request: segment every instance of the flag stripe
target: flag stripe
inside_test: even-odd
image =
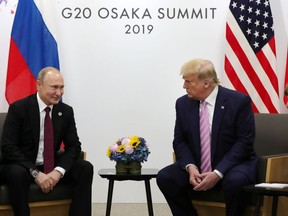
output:
[[[227,57],[226,55],[225,57],[225,71],[227,71],[228,77],[233,77],[233,84],[234,86],[238,86],[238,90],[248,95],[248,93],[246,89],[237,75],[235,71]],[[252,104],[253,110],[256,110],[256,112],[260,112],[259,111],[255,105],[255,104],[252,100]]]
[[[264,46],[262,50],[259,51],[256,55],[258,59],[260,64],[261,64],[262,68],[265,68],[264,72],[266,73],[269,78],[274,89],[277,94],[279,95],[279,91],[278,80],[276,73],[275,75],[276,67],[275,69],[276,63],[274,60],[276,60],[272,49],[270,44],[273,44],[274,38],[273,38],[269,41],[268,45]],[[271,62],[273,63],[271,66]],[[275,66],[274,67],[274,68],[271,67]]]
[[[230,68],[228,67],[226,71],[227,75],[228,75],[230,71],[227,71],[228,69],[231,70],[231,68],[235,71],[234,73],[236,74],[235,68],[237,68],[237,75],[242,85],[245,86],[246,91],[241,91],[241,90],[240,86],[237,86],[237,82],[233,85],[240,89],[236,89],[244,93],[248,93],[252,99],[253,104],[258,108],[253,110],[255,111],[253,112],[260,112],[260,108],[262,113],[263,112],[268,112],[267,108],[266,107],[255,88],[255,87],[249,78],[236,55],[232,48],[231,48],[228,43],[226,52],[227,56],[225,57],[229,56],[229,61],[231,65]],[[232,79],[230,79],[231,83],[236,78],[232,76],[231,75]],[[226,69],[226,64],[225,67]]]
[[[10,42],[10,53],[13,53],[13,58],[9,58],[8,61],[9,68],[8,69],[6,85],[6,89],[5,96],[8,103],[10,104],[20,98],[22,98],[31,93],[36,91],[35,80],[36,80],[29,70],[27,65],[23,57],[13,39],[11,39]]]

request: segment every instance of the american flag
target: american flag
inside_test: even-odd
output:
[[[278,80],[276,72],[276,51],[273,24],[273,19],[271,10],[269,0],[231,0],[228,13],[226,27],[226,48],[224,65],[226,74],[231,87],[248,95],[252,98],[254,112],[259,113],[280,113],[280,106]]]

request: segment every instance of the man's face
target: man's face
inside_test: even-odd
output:
[[[64,81],[62,75],[60,74],[56,71],[49,71],[45,76],[44,80],[41,83],[38,79],[37,82],[37,88],[39,95],[42,100],[47,106],[52,105],[58,104],[61,98],[64,93]]]
[[[186,91],[188,95],[188,97],[198,100],[204,100],[206,97],[206,93],[205,80],[199,80],[196,74],[189,74],[189,75],[182,76],[184,81],[183,88],[187,90]]]

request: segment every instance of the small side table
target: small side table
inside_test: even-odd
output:
[[[255,212],[255,216],[259,216],[260,215],[260,211],[262,204],[263,200],[263,196],[272,196],[273,198],[272,207],[272,211],[271,216],[275,216],[277,215],[278,199],[279,196],[287,196],[288,198],[288,189],[280,189],[264,187],[257,187],[254,185],[244,186],[244,190],[248,192],[251,192],[257,195],[256,206]]]
[[[158,169],[154,169],[142,168],[141,170],[141,174],[116,174],[116,170],[114,169],[101,169],[97,172],[102,178],[106,178],[109,180],[108,193],[106,211],[106,216],[110,216],[111,211],[112,199],[114,183],[114,181],[122,181],[129,180],[140,181],[144,181],[145,183],[146,194],[147,200],[148,210],[149,216],[153,216],[153,210],[151,192],[150,183],[150,179],[155,178],[156,178],[157,175],[159,170]]]

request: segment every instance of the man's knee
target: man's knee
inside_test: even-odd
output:
[[[171,176],[167,170],[167,168],[164,168],[160,170],[157,175],[156,180],[157,184],[159,187],[160,188],[165,185],[167,184],[171,184],[170,182],[172,181]]]
[[[86,173],[91,175],[92,173],[92,176],[94,172],[94,168],[93,166],[89,161],[83,160],[81,161],[79,161],[81,169],[82,169],[82,171]]]
[[[26,178],[30,179],[30,175],[28,171],[25,167],[15,164],[9,164],[11,165],[7,165],[6,170],[5,168],[6,178],[10,179],[8,180],[17,179],[18,182],[20,178],[21,179]]]
[[[84,181],[92,181],[92,180],[94,173],[94,168],[92,164],[88,161],[84,160],[79,160],[77,161],[76,161],[72,169],[72,173],[75,173],[71,175],[73,175],[75,179],[87,179]],[[83,178],[84,177],[86,178]]]
[[[242,190],[242,188],[246,185],[251,184],[250,180],[249,179],[244,173],[240,172],[231,172],[223,178],[223,184],[222,182],[223,189],[224,191],[233,190]]]
[[[186,188],[188,183],[189,178],[188,173],[184,170],[180,169],[178,166],[174,165],[171,165],[164,168],[158,172],[156,180],[159,188],[161,189],[161,187],[169,188],[171,190],[176,189],[174,188],[182,189]]]
[[[5,170],[4,179],[4,180],[8,185],[9,188],[22,188],[26,187],[28,188],[31,182],[31,177],[29,171],[24,167],[19,165],[13,164],[9,165],[8,164]]]

